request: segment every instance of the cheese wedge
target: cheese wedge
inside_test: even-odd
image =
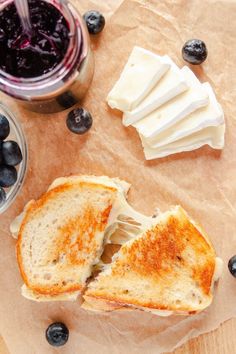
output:
[[[209,102],[208,93],[205,87],[199,81],[192,71],[188,67],[184,67],[182,70],[185,77],[189,85],[189,90],[179,95],[144,118],[138,122],[132,125],[138,130],[138,132],[146,138],[153,138],[162,132],[175,124],[180,121],[188,115],[198,109],[198,108],[206,106]]]
[[[224,114],[222,109],[220,105],[217,101],[214,93],[212,88],[209,83],[205,83],[204,86],[207,90],[209,95],[209,104],[205,107],[199,109],[194,112],[178,123],[174,125],[154,138],[146,138],[145,141],[150,147],[154,148],[158,148],[169,144],[199,131],[207,127],[216,126],[220,125],[224,123]]]
[[[191,135],[169,144],[159,148],[152,148],[146,143],[142,136],[141,138],[144,149],[144,152],[146,160],[150,160],[167,156],[169,155],[186,151],[191,151],[199,148],[205,145],[209,145],[211,147],[215,149],[222,149],[224,146],[225,123],[221,125],[214,127],[207,127],[202,130]]]
[[[170,64],[170,68],[153,89],[139,105],[133,110],[129,112],[124,112],[123,117],[123,124],[126,126],[133,124],[143,118],[154,110],[178,95],[188,89],[188,84],[182,72],[172,60],[167,56],[165,56],[166,62]]]
[[[123,111],[129,111],[134,109],[145,97],[152,89],[170,67],[170,64],[160,57],[149,51],[139,47],[134,47],[126,65],[118,81],[108,95],[107,100],[109,106]]]

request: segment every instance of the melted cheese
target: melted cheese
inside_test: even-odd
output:
[[[27,210],[31,203],[35,201],[34,200],[30,200],[25,206],[23,212],[18,215],[12,222],[10,225],[10,231],[12,235],[12,237],[16,239],[18,238],[18,234],[21,226],[21,224],[25,216]]]
[[[218,281],[222,274],[223,270],[223,264],[224,264],[222,259],[218,257],[216,257],[216,261],[214,274],[213,279],[213,284]]]

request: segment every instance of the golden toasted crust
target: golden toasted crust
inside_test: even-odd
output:
[[[200,311],[194,310],[190,311],[188,306],[182,306],[180,311],[178,308],[169,307],[157,302],[153,303],[154,302],[145,302],[145,305],[143,302],[133,298],[133,299],[127,298],[125,301],[125,298],[117,300],[117,296],[111,296],[110,294],[107,296],[103,296],[91,294],[87,295],[87,291],[83,297],[85,301],[85,306],[82,305],[82,308],[87,309],[91,308],[91,310],[110,311],[117,310],[123,308],[127,308],[131,307],[131,309],[137,308],[142,310],[145,306],[146,309],[164,311],[170,311],[170,312],[174,311],[177,313],[185,315],[193,315]]]
[[[53,250],[53,254],[50,252],[50,259],[57,259],[62,251],[66,254],[67,263],[61,266],[61,271],[63,272],[68,264],[71,266],[78,265],[83,265],[86,259],[78,255],[78,251],[83,251],[84,254],[94,254],[95,256],[97,250],[94,235],[98,231],[104,231],[107,224],[108,219],[112,206],[112,201],[99,215],[93,206],[88,206],[83,213],[67,221],[58,231],[58,237]],[[27,210],[21,225],[16,246],[18,263],[21,275],[27,287],[36,293],[47,295],[57,295],[63,293],[68,293],[80,290],[84,287],[80,283],[72,286],[68,284],[44,286],[38,286],[30,282],[26,273],[22,257],[22,252],[21,248],[24,231],[27,224],[34,217],[41,212],[42,208],[47,204],[49,200],[53,200],[58,195],[70,189],[87,187],[91,190],[94,188],[108,191],[112,194],[116,192],[116,188],[115,188],[101,184],[92,183],[82,181],[84,182],[68,183],[58,186],[43,194],[39,200],[32,202]],[[73,232],[79,230],[79,235],[73,243],[69,242]]]
[[[40,210],[50,199],[54,199],[56,195],[62,193],[66,190],[75,188],[76,186],[82,188],[83,186],[91,189],[95,188],[99,188],[111,191],[112,192],[116,192],[116,188],[99,184],[88,182],[83,181],[81,182],[75,182],[77,183],[70,182],[62,184],[61,184],[45,193],[41,196],[41,198],[36,201],[32,201],[27,209],[27,211],[24,217],[24,219],[21,225],[21,229],[23,226],[33,214],[34,214],[41,211]],[[20,230],[18,238],[20,237],[21,230]]]
[[[177,281],[185,287],[184,280],[191,280],[191,284],[197,288],[207,305],[211,302],[212,296],[211,291],[216,261],[216,257],[215,252],[208,240],[190,220],[184,211],[179,206],[177,214],[170,215],[166,221],[157,224],[140,237],[122,246],[119,256],[112,265],[110,274],[101,274],[96,282],[86,291],[85,296],[87,302],[89,298],[100,299],[112,302],[113,306],[122,305],[131,305],[153,309],[187,312],[190,314],[196,313],[197,310],[190,308],[188,304],[182,303],[169,303],[165,296]],[[159,298],[155,298],[154,292],[152,292],[151,300],[144,296],[140,297],[132,296],[132,289],[128,291],[122,290],[124,284],[122,279],[127,279],[127,289],[130,289],[128,285],[135,279],[133,286],[143,279],[149,283],[153,288],[157,287],[158,294]],[[116,286],[120,280],[121,288]],[[199,308],[205,304],[200,301]]]
[[[178,219],[171,215],[166,225],[157,225],[152,229],[146,232],[146,236],[142,239],[142,243],[137,240],[128,248],[124,248],[124,253],[127,257],[126,260],[131,266],[132,270],[144,276],[152,275],[153,279],[157,280],[161,277],[165,277],[165,274],[173,272],[173,265],[176,261],[183,265],[186,263],[186,267],[189,267],[189,260],[185,260],[182,256],[183,251],[191,244],[198,256],[204,255],[204,264],[195,264],[191,266],[192,270],[193,278],[198,281],[204,293],[209,294],[211,286],[212,277],[214,273],[215,263],[215,254],[212,248],[192,223],[185,219],[185,220]],[[122,262],[113,270],[112,274],[116,275],[118,274],[122,275],[124,270]],[[172,279],[165,278],[166,285],[171,284]],[[158,238],[154,236],[158,234]]]

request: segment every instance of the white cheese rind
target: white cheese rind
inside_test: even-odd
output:
[[[154,138],[154,137],[183,119],[188,115],[193,112],[199,108],[207,105],[209,101],[208,93],[204,86],[202,85],[194,74],[188,67],[183,67],[183,73],[189,85],[189,89],[185,92],[179,95],[144,118],[138,122],[132,125],[138,130],[138,132],[146,138]]]
[[[152,89],[170,67],[170,64],[166,63],[162,58],[147,50],[135,46],[120,77],[108,95],[107,100],[109,106],[123,111],[132,111],[145,97]]]
[[[217,101],[214,93],[212,88],[209,83],[204,83],[203,85],[206,89],[209,95],[209,104],[205,107],[199,109],[189,115],[181,121],[155,137],[156,138],[146,138],[145,141],[150,147],[154,148],[158,148],[169,144],[173,142],[195,133],[207,127],[214,126],[218,126],[224,123],[224,115],[223,111],[221,107]]]
[[[215,127],[208,127],[200,131],[189,136],[172,143],[159,148],[152,148],[148,146],[145,142],[145,140],[141,137],[142,142],[144,149],[145,158],[148,160],[156,159],[157,158],[165,157],[169,155],[186,151],[191,151],[199,148],[205,145],[209,145],[211,147],[215,149],[222,149],[224,146],[224,142],[225,124]]]
[[[130,111],[124,112],[123,117],[123,125],[128,126],[135,123],[159,107],[178,95],[188,89],[188,85],[187,81],[182,73],[183,68],[180,70],[177,66],[168,56],[164,56],[163,60],[170,64],[170,68],[156,85],[153,89],[146,97],[134,110]]]

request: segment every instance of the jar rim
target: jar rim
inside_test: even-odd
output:
[[[51,71],[43,75],[31,78],[24,78],[13,76],[0,69],[0,88],[4,87],[3,91],[17,98],[26,98],[28,90],[30,92],[30,96],[32,96],[32,91],[40,91],[40,95],[47,86],[46,93],[51,90],[50,87],[55,86],[55,87],[64,79],[69,75],[74,62],[81,52],[81,46],[83,46],[83,32],[81,28],[80,17],[77,12],[71,4],[66,2],[62,2],[58,3],[54,0],[53,3],[63,15],[68,22],[70,27],[70,35],[69,33],[70,41],[65,56],[61,62]],[[7,0],[2,4],[0,6],[0,11],[6,6],[15,0]],[[25,91],[23,97],[22,96],[22,91]],[[43,0],[45,1],[50,3],[50,0]],[[14,90],[13,94],[11,94],[11,90]]]

